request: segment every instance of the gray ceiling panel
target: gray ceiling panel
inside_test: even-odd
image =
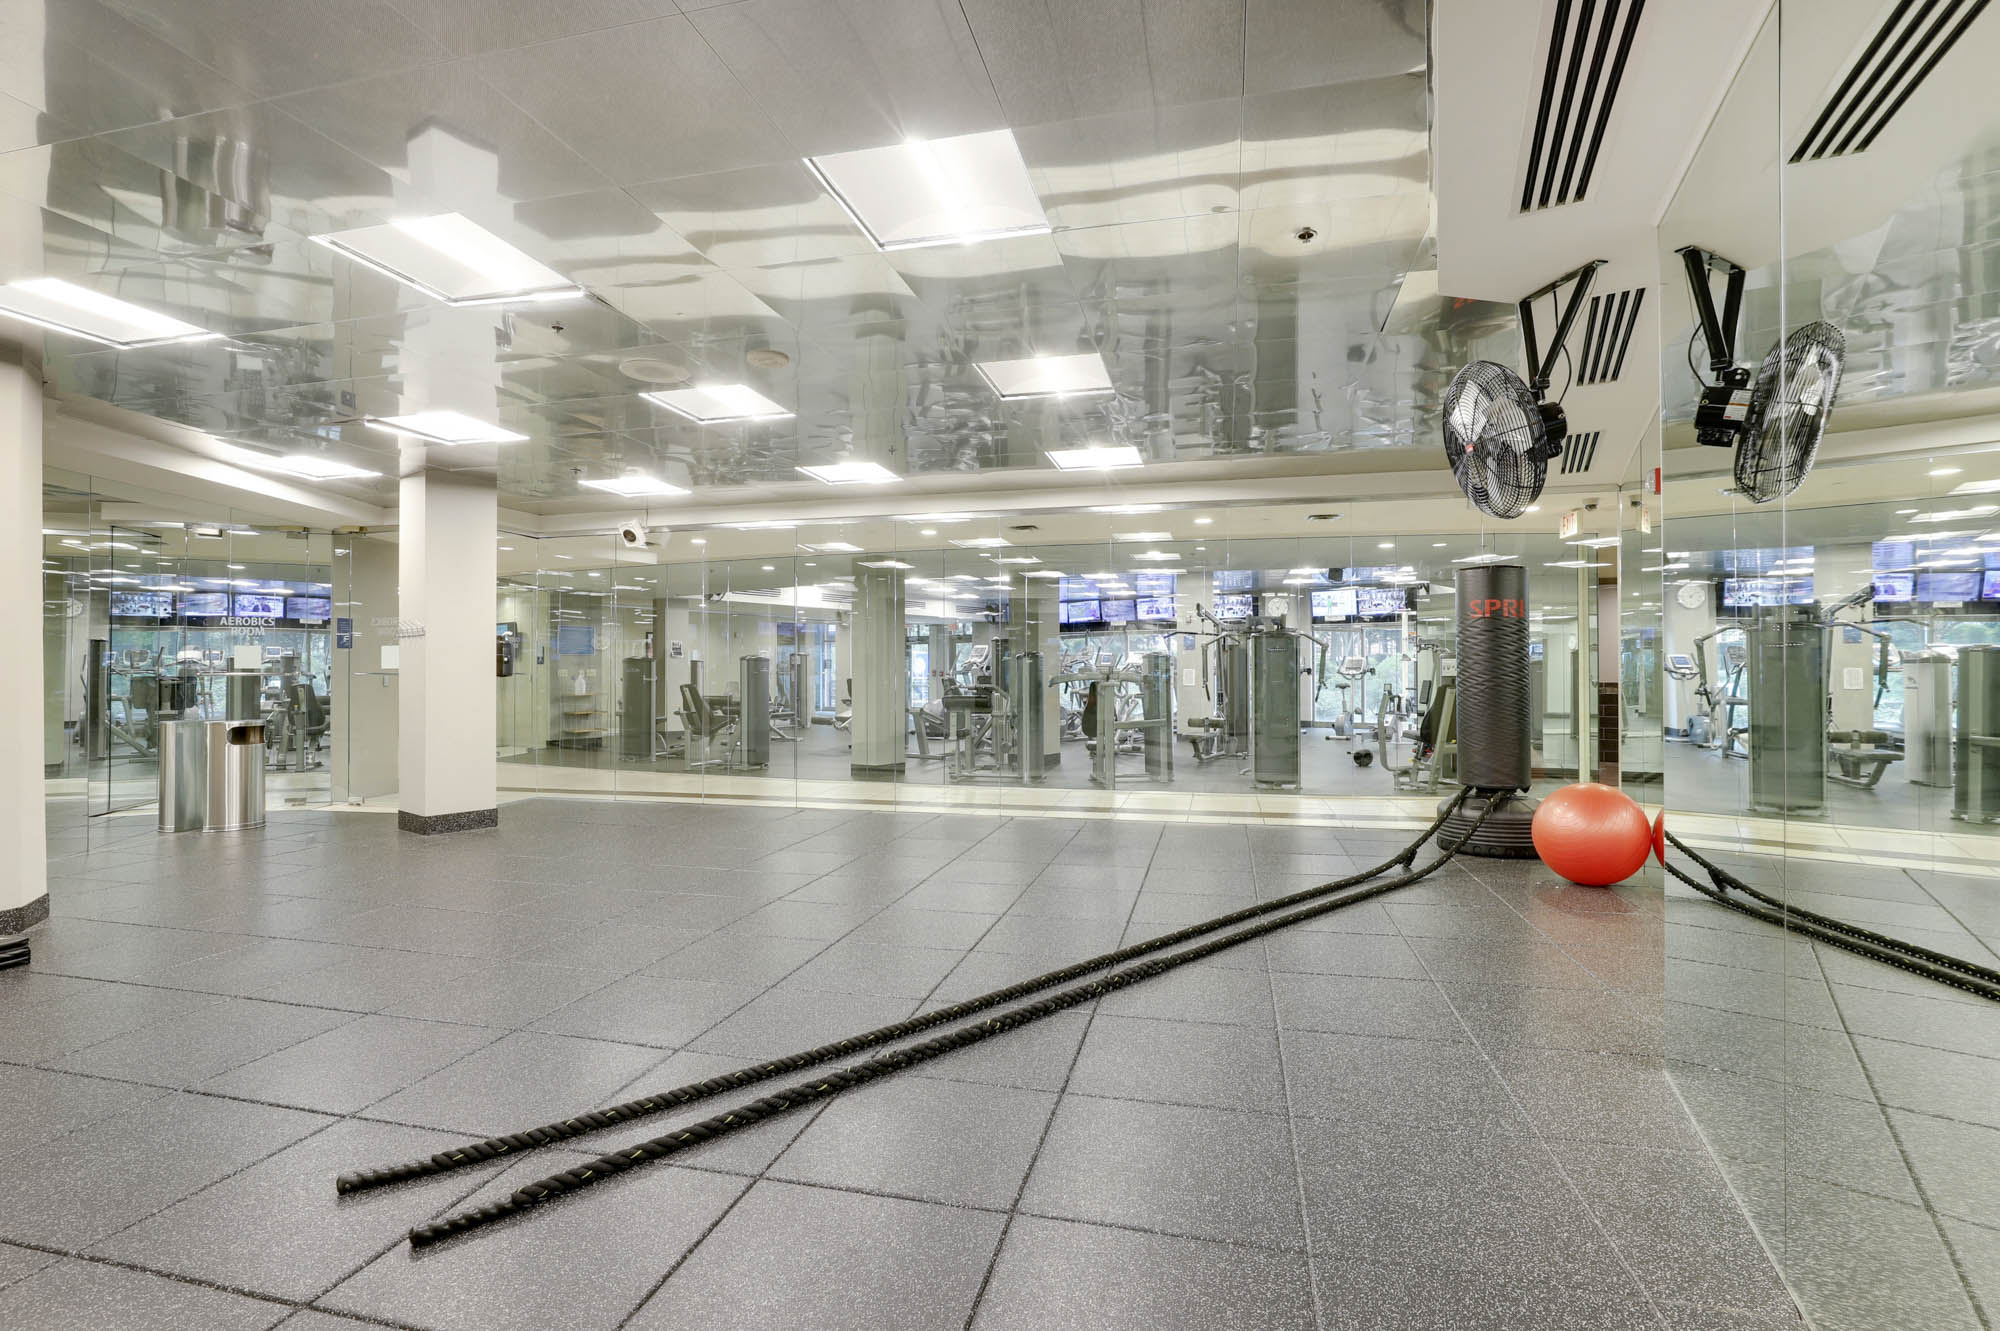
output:
[[[446,57],[446,49],[381,0],[289,0],[285,3],[247,0],[106,0],[106,6],[231,82],[267,97],[426,64]]]
[[[1386,76],[1423,69],[1427,60],[1427,17],[1425,0],[1247,0],[1244,93],[1248,95]]]
[[[456,55],[470,55],[519,47],[674,14],[681,8],[673,0],[490,0],[388,0],[405,18]]]
[[[1161,105],[1177,105],[1237,96],[1242,92],[1243,0],[966,0],[965,9],[1010,122],[1018,126],[1072,120]]]

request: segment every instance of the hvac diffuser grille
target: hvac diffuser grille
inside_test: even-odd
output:
[[[1620,375],[1646,292],[1644,287],[1593,297],[1587,311],[1586,332],[1576,379],[1579,384],[1589,385],[1616,381]]]
[[[1985,7],[1988,0],[1899,0],[1849,69],[1790,159],[1793,164],[1866,151]]]
[[[1586,194],[1646,0],[1556,0],[1554,15],[1521,200],[1523,212],[1580,201]]]
[[[1559,472],[1566,475],[1580,474],[1588,471],[1593,461],[1600,434],[1596,431],[1571,434],[1565,443]]]

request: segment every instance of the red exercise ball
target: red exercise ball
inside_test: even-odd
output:
[[[1637,804],[1619,789],[1598,783],[1584,783],[1564,787],[1543,798],[1533,818],[1531,833],[1535,850],[1548,867],[1574,883],[1587,886],[1607,886],[1623,881],[1642,867],[1653,844],[1649,822]]]
[[[1655,856],[1661,865],[1665,866],[1665,850],[1664,807],[1655,816],[1652,825],[1652,848]]]

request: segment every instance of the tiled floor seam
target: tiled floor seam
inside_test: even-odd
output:
[[[1641,1279],[1609,1226],[1581,1190],[1512,1083],[1503,1073],[1492,1053],[1478,1037],[1453,1001],[1447,988],[1420,952],[1417,959],[1470,1044],[1528,1124],[1533,1136],[1569,1189],[1573,1200],[1617,1257],[1629,1285],[1637,1291],[1662,1331],[1670,1331],[1671,1325],[1652,1292]],[[1475,875],[1482,889],[1512,908],[1503,895],[1494,891]],[[1407,947],[1409,939],[1392,915],[1391,922]]]

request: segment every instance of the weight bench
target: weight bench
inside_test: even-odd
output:
[[[1887,747],[1888,736],[1884,731],[1867,731],[1830,732],[1828,754],[1833,766],[1828,769],[1828,778],[1862,789],[1874,789],[1890,763],[1904,759],[1902,751]]]

